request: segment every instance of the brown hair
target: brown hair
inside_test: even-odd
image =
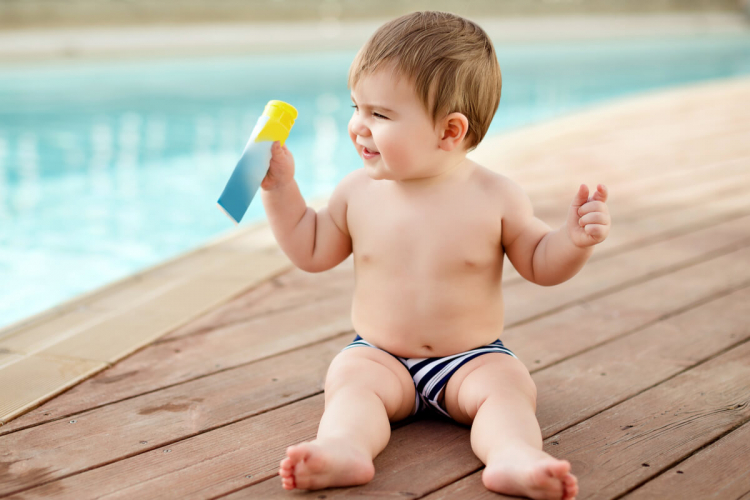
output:
[[[440,118],[454,112],[460,112],[468,118],[469,128],[465,138],[467,151],[474,149],[485,136],[499,104],[502,83],[500,68],[492,42],[482,28],[473,22],[451,13],[428,11],[422,11],[405,15],[386,23],[375,32],[360,50],[354,60],[349,72],[348,85],[351,90],[365,75],[372,73],[382,65],[393,64],[393,70],[396,75],[405,77],[413,83],[417,96],[435,125]]]

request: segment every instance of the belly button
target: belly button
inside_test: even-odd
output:
[[[434,349],[429,345],[423,345],[423,348],[426,349],[426,350],[431,352]]]

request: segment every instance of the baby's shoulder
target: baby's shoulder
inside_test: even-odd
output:
[[[336,186],[332,195],[332,198],[336,198],[337,200],[346,204],[357,191],[362,188],[369,178],[363,168],[361,168],[350,172],[344,176],[340,182]]]
[[[519,184],[510,178],[504,175],[477,164],[477,168],[475,169],[477,184],[491,199],[496,201],[501,204],[517,202],[521,198],[526,197],[525,193]]]

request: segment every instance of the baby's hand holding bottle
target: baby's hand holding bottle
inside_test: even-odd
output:
[[[294,180],[294,158],[286,145],[281,146],[279,141],[275,141],[271,149],[272,156],[267,174],[261,183],[261,188],[265,190],[272,190],[289,183]]]
[[[241,221],[259,188],[266,190],[274,189],[292,182],[294,174],[294,160],[288,149],[281,146],[286,140],[297,117],[297,110],[290,104],[277,100],[272,100],[267,103],[262,115],[258,119],[242,154],[217,202],[218,206],[237,224]]]

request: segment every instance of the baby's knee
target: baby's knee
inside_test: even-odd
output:
[[[366,355],[344,355],[340,354],[332,361],[327,373],[325,383],[325,398],[326,402],[342,391],[355,391],[360,394],[370,391],[381,399],[390,418],[399,415],[405,411],[401,408],[406,406],[404,384],[389,368],[378,361],[370,358]]]
[[[355,359],[349,356],[344,356],[338,355],[331,363],[328,369],[325,380],[325,390],[326,394],[330,394],[344,387],[352,387],[365,388],[373,386],[378,376],[379,368],[375,362],[367,359]]]

